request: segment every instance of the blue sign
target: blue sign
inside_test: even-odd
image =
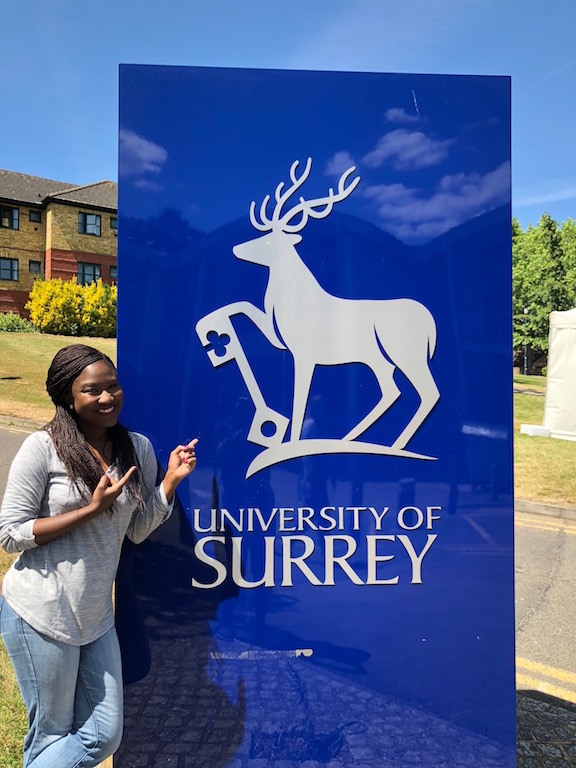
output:
[[[198,436],[198,464],[171,519],[141,546],[126,549],[118,581],[118,627],[124,651],[127,719],[119,766],[137,765],[138,755],[186,755],[187,765],[209,768],[330,763],[340,766],[515,766],[511,344],[510,81],[504,77],[448,76],[122,66],[120,87],[119,226],[119,370],[126,394],[125,424],[150,436],[163,463],[174,445]]]

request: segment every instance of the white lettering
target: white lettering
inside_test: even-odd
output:
[[[346,561],[355,553],[357,546],[355,539],[351,536],[327,536],[325,539],[325,577],[324,586],[335,586],[334,571],[334,565],[338,564],[352,582],[358,585],[363,585],[364,583],[353,569]],[[335,556],[334,545],[336,541],[344,541],[347,545],[347,552],[343,555]]]
[[[418,529],[423,524],[424,520],[424,516],[422,512],[418,507],[412,506],[406,506],[401,509],[398,514],[398,523],[403,529],[412,531]],[[404,518],[407,513],[414,513],[416,516],[416,523],[412,525],[407,524]]]
[[[399,580],[398,576],[388,579],[377,579],[377,562],[386,562],[394,559],[394,555],[377,555],[377,541],[386,541],[395,542],[395,535],[370,535],[366,537],[367,541],[367,558],[368,564],[366,585],[390,585],[397,584]]]
[[[314,552],[314,542],[309,536],[289,536],[282,538],[283,550],[283,573],[282,586],[293,586],[292,575],[292,564],[299,568],[309,582],[319,587],[322,583],[307,565],[304,561]],[[298,556],[292,554],[292,542],[300,542],[304,544],[304,553]]]
[[[194,526],[194,530],[199,533],[208,533],[216,531],[216,519],[217,509],[211,509],[211,520],[210,524],[208,528],[202,528],[200,522],[200,517],[201,511],[199,508],[195,508],[193,512]]]
[[[255,513],[258,520],[263,531],[267,532],[271,525],[278,511],[277,508],[273,509],[267,521],[265,522],[263,517],[259,508],[255,508]]]
[[[307,507],[299,507],[298,510],[298,530],[301,531],[304,529],[304,522],[313,530],[318,530],[318,526],[312,522],[312,518],[313,518],[315,514],[314,509]]]
[[[226,521],[228,521],[237,531],[241,532],[243,528],[244,509],[239,509],[239,515],[237,521],[230,512],[226,508],[221,508],[220,513],[220,531],[224,531]]]
[[[290,527],[288,523],[294,523],[294,508],[279,508],[280,516],[280,526],[279,531],[286,531],[291,532],[297,530],[296,526]]]
[[[323,531],[329,531],[335,529],[337,524],[335,519],[328,513],[335,513],[335,507],[323,507],[320,511],[320,517],[330,524],[327,526],[320,525],[319,529]]]
[[[224,582],[227,575],[227,570],[225,564],[210,556],[205,550],[206,544],[210,542],[225,544],[225,537],[209,536],[198,540],[195,546],[194,551],[196,557],[199,561],[212,567],[216,572],[216,581],[207,584],[200,582],[193,578],[192,581],[192,586],[202,589],[208,589],[217,587]]]
[[[429,506],[426,508],[427,516],[427,529],[430,530],[433,525],[433,521],[440,519],[440,515],[435,516],[433,513],[435,511],[441,512],[442,509],[441,506]]]
[[[373,516],[375,521],[375,527],[378,532],[382,529],[382,521],[385,516],[389,510],[389,507],[385,507],[381,515],[379,515],[376,509],[372,507],[368,507],[368,508]]]
[[[427,542],[420,555],[417,555],[414,549],[409,537],[405,535],[398,535],[398,538],[404,546],[410,558],[412,565],[412,584],[422,584],[421,569],[423,559],[436,539],[438,534],[427,534]]]
[[[255,588],[263,585],[267,587],[273,587],[275,583],[274,578],[274,552],[275,536],[264,536],[265,546],[265,565],[263,577],[258,581],[251,582],[246,580],[242,574],[242,537],[232,537],[232,577],[234,582],[239,586],[245,588]]]
[[[348,507],[346,510],[352,512],[353,516],[353,531],[359,531],[360,529],[359,513],[362,511],[366,511],[367,507]]]

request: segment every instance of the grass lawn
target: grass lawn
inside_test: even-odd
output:
[[[22,333],[0,332],[0,415],[13,416],[44,423],[53,417],[53,407],[45,389],[46,374],[51,360],[59,349],[73,343],[83,343],[96,347],[107,354],[111,359],[116,360],[116,339],[98,339],[74,337],[66,337],[36,333]]]
[[[515,390],[523,390],[514,394],[514,482],[516,498],[565,505],[576,505],[576,442],[542,437],[532,437],[520,433],[520,424],[535,424],[539,425],[543,424],[544,397],[526,393],[536,391],[545,392],[545,377],[514,376]]]
[[[0,767],[5,768],[17,768],[22,765],[22,745],[27,729],[27,717],[10,661],[7,655],[3,644],[0,639]],[[0,548],[0,586],[4,574],[12,562],[14,558],[7,555]]]

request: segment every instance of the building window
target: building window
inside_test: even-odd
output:
[[[112,264],[109,268],[109,275],[111,279],[117,280],[117,266],[113,265]]]
[[[111,217],[110,220],[110,228],[114,230],[117,230],[118,225],[117,222],[117,217]]]
[[[42,265],[41,261],[33,260],[29,260],[29,270],[28,268],[29,273],[36,274],[41,274],[42,270]]]
[[[101,215],[89,214],[80,212],[78,220],[78,232],[84,234],[100,236],[101,232]]]
[[[5,206],[0,206],[0,227],[18,230],[19,228],[19,209]]]
[[[4,258],[0,258],[0,279],[5,280],[18,281],[18,259]]]
[[[29,220],[30,222],[41,223],[41,211],[29,209]]]
[[[78,282],[84,285],[87,285],[95,282],[101,277],[100,264],[84,263],[79,262],[78,267]]]

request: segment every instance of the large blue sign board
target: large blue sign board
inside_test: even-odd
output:
[[[446,76],[125,66],[121,67],[119,245],[119,368],[126,395],[124,422],[152,438],[162,463],[174,445],[198,436],[198,467],[180,493],[174,516],[143,545],[126,549],[118,580],[118,622],[126,672],[126,734],[115,764],[120,767],[150,765],[157,754],[176,766],[247,768],[251,766],[515,766],[515,737],[511,371],[510,82],[506,77]]]

